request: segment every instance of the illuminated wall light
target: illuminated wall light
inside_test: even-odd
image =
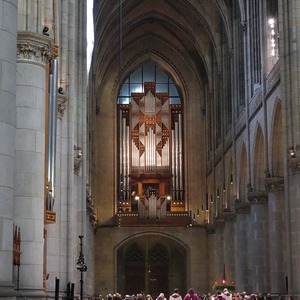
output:
[[[271,29],[270,31],[271,37],[271,56],[275,56],[276,54],[276,50],[275,52],[276,46],[276,42],[275,37],[276,33],[274,27],[275,29],[275,21],[272,17],[270,20],[269,18],[269,25]]]
[[[219,194],[219,189],[217,189],[217,197],[218,199],[220,195]]]
[[[233,175],[231,173],[231,176],[230,183],[233,184]]]
[[[295,158],[296,157],[296,153],[294,147],[291,147],[289,150],[290,156],[291,158]]]

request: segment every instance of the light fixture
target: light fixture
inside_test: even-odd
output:
[[[137,201],[139,200],[139,196],[137,194],[135,197],[136,202]]]
[[[233,174],[231,174],[231,175],[230,179],[231,177],[230,182],[232,186],[233,183]]]
[[[78,259],[76,265],[77,270],[80,271],[81,276],[80,279],[80,299],[83,299],[83,272],[86,272],[87,270],[87,266],[86,266],[84,257],[82,249],[83,243],[82,244],[83,235],[79,235],[80,243],[80,250]]]
[[[294,147],[291,147],[289,150],[290,156],[291,158],[295,158],[296,157],[296,153]]]
[[[74,146],[75,153],[74,154],[76,159],[81,159],[82,157],[83,152],[81,147],[78,147]]]
[[[275,34],[276,36],[275,27],[275,19],[271,18],[270,17],[268,24],[269,22],[270,30],[270,39],[271,43],[270,41],[271,52],[271,56],[276,56],[276,45]]]
[[[220,195],[219,194],[219,189],[217,189],[217,197],[218,199]]]
[[[43,35],[48,36],[49,36],[48,30],[49,32],[49,27],[45,26],[44,27],[42,33]]]

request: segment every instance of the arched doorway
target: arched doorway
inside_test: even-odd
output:
[[[185,280],[186,276],[186,250],[178,243],[170,239],[162,239],[161,236],[150,235],[146,235],[129,241],[118,249],[117,254],[117,272],[118,276],[117,285],[118,290],[122,295],[142,293],[150,294],[155,298],[162,292],[169,295],[175,287],[182,291],[186,290],[186,284]]]

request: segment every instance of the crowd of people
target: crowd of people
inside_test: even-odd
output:
[[[223,291],[217,291],[213,294],[210,293],[206,294],[197,294],[191,287],[183,297],[177,288],[175,288],[173,293],[167,299],[164,293],[160,293],[157,297],[153,297],[149,294],[124,295],[126,296],[122,297],[119,293],[113,294],[109,294],[104,298],[100,295],[99,297],[95,297],[95,300],[274,300],[269,292],[264,295],[261,293],[256,293],[236,292],[232,292],[225,288]],[[280,296],[276,296],[276,300],[283,300],[284,297]]]

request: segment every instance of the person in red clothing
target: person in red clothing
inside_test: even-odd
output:
[[[184,297],[184,299],[182,300],[200,300],[200,299],[197,294],[196,295],[193,288],[190,288],[187,293]]]

